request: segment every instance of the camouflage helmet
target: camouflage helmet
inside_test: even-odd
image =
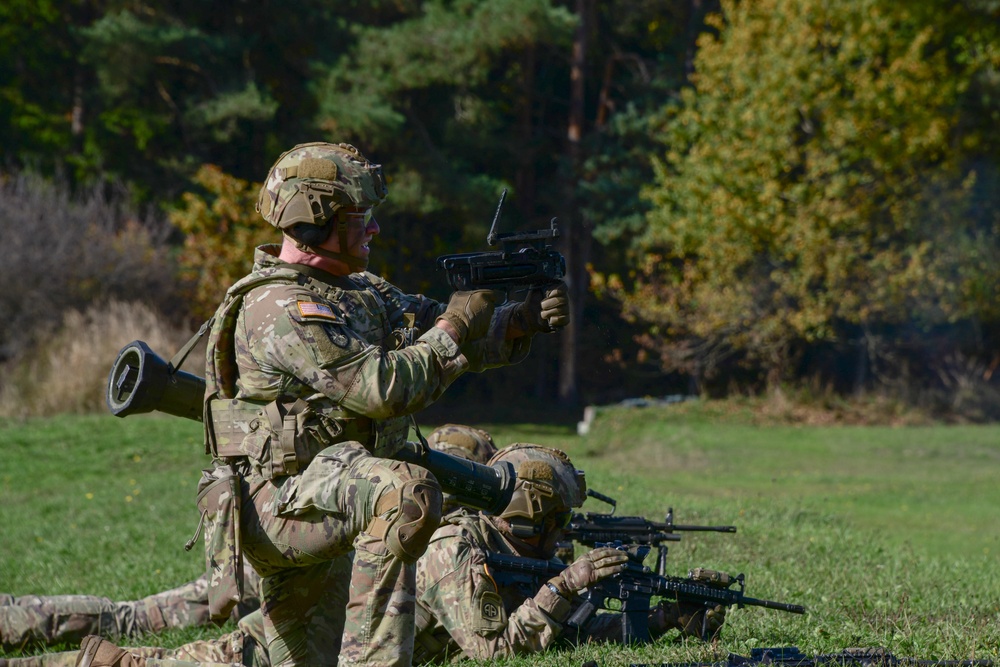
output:
[[[297,145],[280,156],[271,168],[259,193],[257,209],[270,224],[284,231],[298,224],[324,225],[341,206],[371,207],[380,204],[387,197],[387,189],[380,165],[371,164],[354,146],[344,143],[311,142]]]
[[[498,451],[491,436],[486,431],[463,425],[447,424],[436,429],[427,437],[429,448],[478,463],[484,464]]]
[[[341,208],[349,206],[364,208],[378,206],[387,196],[388,192],[381,165],[373,164],[352,145],[345,143],[312,142],[298,145],[282,154],[271,168],[259,193],[256,209],[262,217],[294,241],[298,247],[347,263],[356,269],[367,266],[367,261],[347,255],[347,217],[336,215]],[[337,230],[341,252],[334,253],[316,248],[326,241],[335,226]]]
[[[567,455],[561,450],[528,443],[515,443],[498,451],[489,461],[490,465],[505,461],[511,463],[517,472],[517,479],[511,501],[499,515],[510,523],[516,536],[525,537],[538,533],[540,527],[546,518],[560,513],[568,519],[572,508],[581,506],[586,497],[586,484],[583,472],[576,469]]]
[[[491,436],[486,431],[463,425],[447,424],[436,429],[427,436],[428,448],[453,456],[472,461],[476,463],[484,464],[498,451]],[[442,514],[448,514],[463,506],[452,493],[443,492]]]

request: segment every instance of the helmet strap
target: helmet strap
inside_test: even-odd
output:
[[[348,224],[346,216],[334,214],[337,220],[336,225],[340,252],[331,251],[315,246],[305,244],[298,240],[292,239],[298,249],[329,259],[339,261],[347,265],[354,272],[364,271],[368,265],[368,258],[360,258],[349,254],[343,251],[347,246],[347,236]]]
[[[512,517],[507,520],[510,526],[511,533],[516,537],[524,539],[531,538],[541,533],[541,526],[538,525],[526,519],[518,517]]]

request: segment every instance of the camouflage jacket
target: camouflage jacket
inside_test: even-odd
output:
[[[521,361],[531,345],[527,338],[505,340],[514,304],[497,309],[486,338],[461,348],[433,323],[447,306],[420,295],[409,295],[370,272],[338,277],[310,267],[284,264],[278,260],[279,245],[258,247],[252,272],[232,287],[218,310],[208,342],[206,374],[206,426],[231,455],[237,450],[259,464],[274,456],[267,449],[281,439],[282,420],[296,432],[299,465],[304,465],[319,449],[346,440],[359,440],[378,456],[390,457],[407,435],[407,416],[434,402],[461,373]],[[407,328],[420,336],[411,342],[404,340]],[[230,409],[224,400],[237,399]]]
[[[417,563],[417,617],[414,664],[462,658],[485,659],[534,653],[548,649],[565,637],[563,622],[571,608],[553,611],[558,605],[555,594],[542,583],[534,594],[517,588],[498,586],[484,566],[488,552],[519,555],[514,543],[499,530],[491,516],[460,510],[447,517],[447,521],[435,533],[425,553]],[[589,640],[607,641],[621,635],[620,617],[616,614],[599,614],[586,623],[584,630]]]

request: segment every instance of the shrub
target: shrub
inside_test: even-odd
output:
[[[88,304],[118,299],[131,300],[141,299],[164,312],[183,313],[179,288],[168,242],[172,229],[164,218],[151,213],[141,215],[130,208],[128,194],[121,186],[98,186],[74,195],[66,183],[58,180],[51,182],[29,173],[0,175],[0,244],[4,249],[4,260],[0,265],[0,298],[0,362],[17,360],[48,332],[57,330],[69,310],[85,310]]]
[[[104,399],[106,382],[112,365],[120,349],[135,339],[143,340],[164,359],[169,360],[190,335],[185,326],[169,321],[144,302],[111,301],[103,304],[95,304],[83,311],[73,310],[66,311],[62,324],[16,360],[8,363],[4,373],[5,381],[0,388],[0,416],[18,418],[66,413],[87,413],[107,410]],[[204,345],[190,353],[184,369],[199,375],[203,375]]]

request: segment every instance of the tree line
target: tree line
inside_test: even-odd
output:
[[[251,245],[277,238],[252,210],[258,184],[277,155],[296,143],[315,140],[348,141],[385,167],[391,190],[372,267],[404,288],[445,299],[448,292],[432,261],[437,254],[482,248],[500,190],[511,190],[501,223],[507,229],[541,228],[557,216],[574,300],[574,326],[554,340],[539,340],[543,362],[499,377],[501,387],[573,403],[610,401],[639,393],[728,393],[810,380],[850,393],[891,386],[903,389],[997,386],[992,373],[1000,363],[1000,187],[1000,3],[995,0],[765,0],[754,2],[731,0],[458,0],[331,3],[303,0],[290,8],[243,2],[9,0],[0,7],[0,143],[5,173],[33,172],[80,192],[112,183],[137,207],[158,211],[172,222],[171,257],[192,323],[212,310],[227,284],[247,270]]]

